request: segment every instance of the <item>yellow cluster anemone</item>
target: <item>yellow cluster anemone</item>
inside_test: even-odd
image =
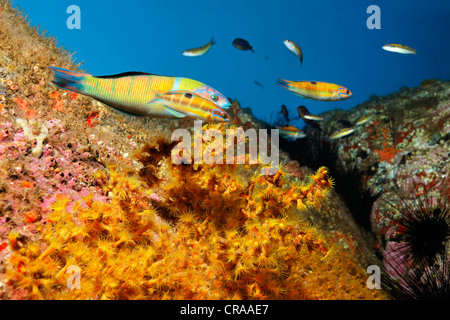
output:
[[[250,166],[201,164],[196,167],[183,164],[173,165],[170,160],[170,153],[173,143],[160,138],[156,144],[146,146],[134,156],[143,164],[138,173],[112,166],[105,173],[105,190],[110,198],[105,203],[90,196],[77,201],[63,195],[58,196],[38,242],[21,243],[15,234],[10,235],[11,256],[7,273],[8,284],[27,290],[29,299],[293,299],[371,299],[384,298],[380,292],[367,289],[365,285],[366,274],[338,244],[329,242],[324,234],[300,218],[298,212],[319,205],[326,197],[333,184],[326,168],[321,168],[311,176],[300,180],[290,177],[282,164],[274,175],[261,174],[262,165],[258,164]]]

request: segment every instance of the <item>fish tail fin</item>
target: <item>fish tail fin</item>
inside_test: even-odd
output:
[[[285,88],[288,88],[289,86],[289,81],[287,80],[282,79],[278,79],[276,83],[281,86]]]
[[[215,37],[211,37],[210,44],[211,42],[211,46],[212,45],[216,44],[216,42],[214,38]]]
[[[53,77],[52,84],[60,88],[83,94],[83,89],[82,80],[88,75],[86,74],[69,70],[62,68],[49,66],[51,67],[47,67],[53,72]]]

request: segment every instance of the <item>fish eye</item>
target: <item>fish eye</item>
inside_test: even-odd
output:
[[[222,112],[221,115],[224,120],[230,120],[230,116],[225,112]]]
[[[211,95],[211,99],[215,101],[218,101],[219,98],[218,97],[216,94],[212,94],[214,95]]]
[[[185,97],[188,98],[192,98],[192,94],[190,93],[185,93]]]

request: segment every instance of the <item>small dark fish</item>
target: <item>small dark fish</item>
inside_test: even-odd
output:
[[[346,120],[338,120],[337,123],[344,128],[350,128],[352,127],[352,123],[350,121]]]
[[[286,119],[287,123],[289,123],[289,113],[285,105],[283,104],[281,107],[281,112],[285,119]]]
[[[252,47],[247,40],[246,40],[239,38],[235,38],[232,43],[234,47],[235,47],[238,49],[246,51],[246,50],[250,50],[253,52],[255,52]]]
[[[255,79],[254,83],[259,86],[263,89],[265,89],[263,85],[257,81]]]
[[[310,113],[308,109],[305,106],[301,105],[303,106],[299,106],[297,109],[299,115],[305,123],[313,128],[318,130],[321,131],[321,129],[319,125],[316,121],[308,119],[309,118],[304,116],[310,115]]]

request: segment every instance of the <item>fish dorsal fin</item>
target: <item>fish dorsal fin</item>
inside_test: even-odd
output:
[[[111,75],[97,76],[92,76],[96,78],[106,79],[110,79],[123,77],[130,76],[136,76],[143,75],[152,76],[171,77],[171,78],[174,76],[169,76],[156,74],[144,72],[136,71],[128,71],[130,72],[125,72]]]
[[[282,127],[277,127],[281,130],[294,131],[298,131],[299,129],[290,125],[286,125]]]
[[[125,72],[111,75],[97,76],[93,76],[96,78],[106,78],[104,79],[113,78],[117,78],[129,76],[146,75],[156,75],[154,74],[143,72],[131,71],[129,72]]]

